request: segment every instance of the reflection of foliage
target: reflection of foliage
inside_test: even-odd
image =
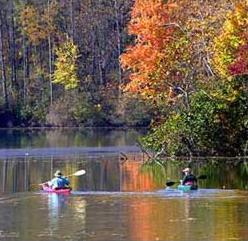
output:
[[[246,161],[244,161],[241,166],[241,174],[244,175],[248,176],[248,162]]]
[[[151,163],[145,163],[145,164],[141,166],[141,172],[146,173],[151,173],[156,184],[163,185],[166,179],[166,173],[165,166],[158,160],[155,161]]]
[[[247,159],[233,158],[200,158],[193,158],[190,162],[185,160],[179,159],[171,160],[167,159],[158,163],[154,162],[145,164],[141,167],[141,171],[151,173],[156,183],[164,187],[166,180],[171,181],[178,181],[181,177],[181,170],[189,165],[192,169],[195,176],[206,175],[207,179],[202,180],[198,179],[200,188],[217,188],[224,189],[222,188],[231,189],[247,189],[248,187],[247,183],[248,179],[248,164]]]

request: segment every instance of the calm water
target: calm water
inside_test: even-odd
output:
[[[186,165],[182,163],[177,164],[169,162],[162,167],[158,165],[151,165],[142,166],[143,160],[143,155],[136,153],[134,148],[136,137],[142,134],[135,132],[105,132],[91,133],[87,143],[87,135],[83,135],[74,130],[72,133],[68,130],[64,132],[56,131],[54,135],[52,131],[42,132],[20,132],[13,135],[9,133],[6,140],[2,135],[2,156],[0,156],[0,240],[40,241],[51,240],[177,240],[248,240],[248,194],[247,190],[248,172],[246,161],[237,159],[231,162],[225,158],[220,160],[210,159],[203,162],[197,161],[191,164],[196,175],[205,174],[209,177],[199,182],[200,190],[187,193],[180,192],[175,189],[165,190],[164,183],[168,180],[178,180],[180,176],[180,169]],[[46,194],[40,191],[37,184],[45,181],[51,178],[56,169],[61,169],[66,176],[84,168],[87,173],[80,177],[71,177],[73,191],[71,195]],[[127,156],[127,161],[119,151],[132,151]],[[15,149],[21,151],[17,156]],[[18,136],[18,142],[13,141]],[[77,135],[81,136],[75,141]]]
[[[31,148],[70,147],[97,147],[126,146],[135,145],[137,138],[145,133],[145,130],[141,130],[137,131],[136,130],[96,129],[68,129],[45,129],[44,130],[38,129],[0,129],[0,149],[11,148]]]

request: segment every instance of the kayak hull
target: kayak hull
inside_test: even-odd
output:
[[[177,189],[181,191],[187,192],[188,191],[195,190],[199,189],[197,187],[189,185],[178,185]]]
[[[69,194],[71,192],[71,188],[56,189],[53,189],[45,185],[42,185],[42,190],[45,192],[52,193],[65,194]]]

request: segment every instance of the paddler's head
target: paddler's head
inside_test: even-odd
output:
[[[192,173],[191,172],[191,168],[187,167],[188,168],[185,168],[182,172],[187,175],[188,174]]]
[[[62,176],[62,172],[59,170],[57,170],[54,174],[55,177],[61,177]]]

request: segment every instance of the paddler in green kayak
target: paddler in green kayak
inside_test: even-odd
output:
[[[46,186],[55,190],[62,189],[69,189],[70,181],[69,182],[68,178],[64,177],[61,171],[59,170],[57,170],[54,174],[54,178],[51,180],[45,183]]]
[[[181,181],[181,185],[191,186],[191,189],[196,189],[198,188],[197,184],[197,180],[196,176],[192,174],[192,172],[191,168],[188,167],[186,168],[182,171],[184,176],[183,175],[183,179]]]

